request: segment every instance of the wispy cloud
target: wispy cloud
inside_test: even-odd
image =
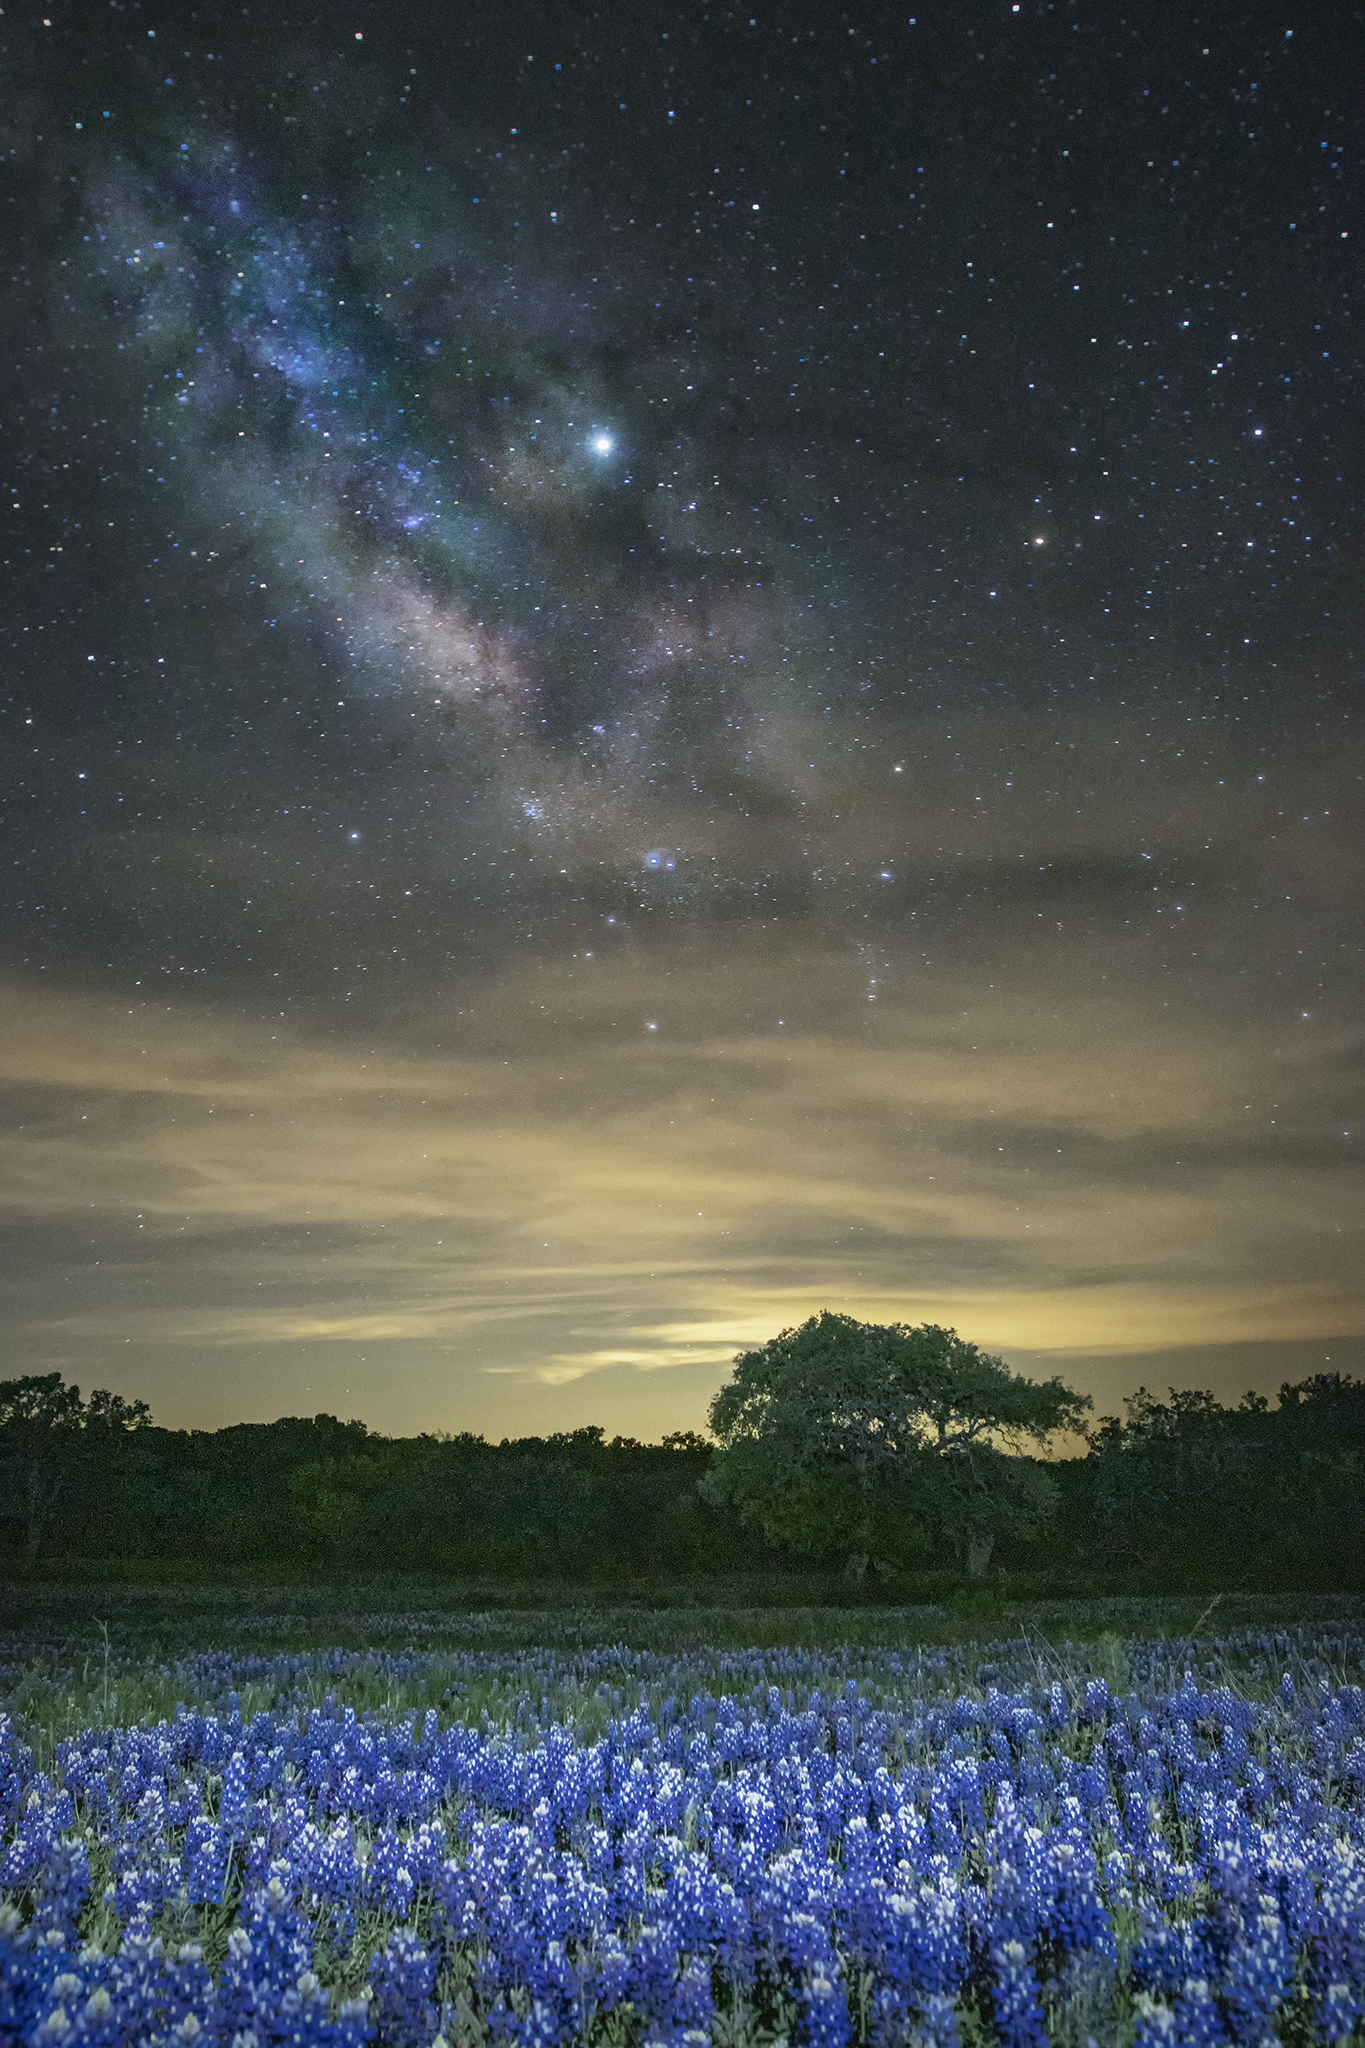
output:
[[[1158,1041],[1137,997],[1075,994],[1058,1014],[1022,976],[1004,995],[963,972],[924,986],[894,957],[875,1030],[839,1033],[792,1001],[796,964],[779,950],[764,960],[654,963],[660,1001],[637,964],[588,976],[577,963],[489,980],[463,1043],[348,1045],[190,1008],[158,1012],[9,990],[0,1017],[0,1064],[16,1114],[0,1146],[0,1211],[42,1234],[66,1279],[23,1315],[35,1344],[80,1349],[112,1334],[168,1356],[268,1352],[284,1374],[321,1349],[446,1362],[521,1391],[654,1376],[676,1381],[691,1412],[735,1352],[827,1305],[868,1319],[947,1322],[993,1348],[1095,1358],[1193,1345],[1365,1332],[1365,1294],[1342,1255],[1363,1208],[1345,1141],[1323,1113],[1355,1048],[1340,1036],[1295,1042],[1188,1016]],[[80,1231],[100,1239],[98,1262],[71,1258]],[[641,1009],[661,1010],[667,1027],[648,1034]],[[717,1029],[726,1001],[745,1026]]]

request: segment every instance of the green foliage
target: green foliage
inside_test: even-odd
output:
[[[88,1400],[82,1401],[79,1386],[65,1384],[59,1371],[44,1375],[30,1375],[0,1382],[0,1430],[5,1431],[4,1443],[55,1441],[58,1432],[86,1431],[113,1434],[143,1427],[150,1423],[150,1410],[144,1401],[127,1402],[123,1397],[102,1389],[93,1390]]]
[[[1056,1378],[1039,1383],[1014,1374],[1001,1361],[939,1326],[869,1325],[827,1311],[736,1359],[732,1378],[713,1401],[709,1420],[721,1447],[702,1484],[711,1501],[736,1505],[771,1538],[808,1551],[848,1549],[855,1571],[868,1556],[903,1570],[947,1546],[978,1577],[1001,1538],[1027,1538],[1047,1521],[1056,1499],[1053,1483],[1041,1467],[1022,1454],[1026,1446],[1045,1448],[1055,1432],[1078,1429],[1090,1402]]]
[[[477,1579],[617,1584],[774,1569],[761,1537],[742,1528],[736,1514],[707,1506],[697,1488],[713,1449],[702,1436],[681,1431],[655,1446],[606,1435],[600,1427],[494,1444],[472,1434],[390,1439],[325,1413],[199,1433],[152,1427],[145,1406],[98,1394],[87,1403],[53,1374],[0,1389],[0,1470],[11,1482],[0,1493],[0,1551],[30,1569],[68,1563],[154,1567],[158,1562],[244,1568],[295,1579],[322,1571],[421,1571]]]
[[[528,1588],[579,1587],[581,1597],[656,1597],[780,1605],[834,1602],[841,1610],[949,1600],[967,1583],[982,1589],[989,1559],[992,1598],[1181,1591],[1200,1613],[1213,1593],[1365,1588],[1365,1385],[1327,1373],[1227,1408],[1202,1391],[1139,1392],[1090,1434],[1086,1456],[1045,1464],[1025,1453],[1078,1420],[1083,1403],[1057,1380],[1031,1384],[946,1330],[881,1329],[826,1315],[741,1358],[712,1410],[719,1446],[690,1431],[648,1445],[595,1428],[493,1443],[471,1434],[394,1439],[326,1414],[204,1432],[157,1429],[143,1404],[97,1390],[88,1399],[54,1372],[0,1382],[0,1575],[158,1582],[241,1574],[288,1584],[387,1573],[479,1588],[479,1600],[524,1600]]]
[[[1164,1402],[1142,1387],[1125,1404],[1125,1420],[1106,1416],[1091,1435],[1089,1456],[1065,1476],[1065,1522],[1073,1554],[1087,1556],[1104,1570],[1124,1569],[1154,1584],[1212,1588],[1331,1583],[1346,1588],[1365,1584],[1365,1385],[1338,1374],[1320,1374],[1281,1388],[1277,1407],[1251,1392],[1235,1407],[1225,1407],[1206,1391],[1172,1389]]]
[[[25,1553],[30,1562],[37,1557],[43,1534],[59,1510],[95,1494],[115,1461],[122,1439],[150,1424],[150,1411],[144,1402],[129,1402],[107,1390],[97,1389],[83,1402],[78,1386],[65,1384],[60,1373],[23,1376],[0,1383],[0,1511],[23,1525]]]

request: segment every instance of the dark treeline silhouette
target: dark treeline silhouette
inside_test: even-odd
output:
[[[81,1564],[282,1572],[393,1571],[500,1580],[638,1581],[773,1570],[773,1553],[735,1514],[708,1507],[697,1488],[712,1453],[704,1439],[681,1433],[649,1446],[592,1428],[492,1444],[475,1435],[388,1438],[327,1414],[200,1432],[156,1428],[145,1407],[96,1392],[87,1403],[55,1373],[0,1384],[0,1558],[10,1570]]]
[[[1125,1418],[1106,1418],[1089,1434],[1089,1455],[1057,1470],[1063,1482],[1063,1510],[1049,1537],[1050,1553],[1086,1554],[1100,1578],[1133,1579],[1155,1587],[1358,1590],[1365,1586],[1365,1382],[1326,1372],[1281,1387],[1276,1405],[1251,1392],[1235,1407],[1221,1406],[1209,1392],[1171,1389],[1164,1403],[1143,1388],[1125,1402]]]
[[[196,1432],[157,1428],[144,1405],[98,1391],[86,1399],[54,1373],[0,1383],[0,1569],[7,1573],[196,1576],[259,1572],[282,1578],[391,1571],[485,1582],[643,1586],[688,1580],[841,1572],[845,1552],[794,1554],[699,1488],[716,1452],[704,1438],[685,1432],[650,1446],[592,1429],[493,1443],[472,1435],[389,1438],[326,1414]],[[1206,1393],[1173,1391],[1164,1403],[1142,1389],[1088,1435],[1086,1455],[1047,1464],[1057,1503],[1049,1523],[999,1545],[991,1577],[1017,1591],[1358,1590],[1365,1586],[1365,1384],[1327,1373],[1283,1388],[1275,1405],[1254,1394],[1227,1408]],[[916,1598],[963,1577],[960,1556],[945,1553],[865,1587],[857,1597]]]

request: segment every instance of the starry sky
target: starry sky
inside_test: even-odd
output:
[[[390,1432],[697,1429],[734,1353],[819,1310],[942,1324],[1112,1406],[1139,1383],[1266,1389],[1313,1371],[1365,1369],[1361,1266],[1362,512],[1360,12],[1349,6],[978,0],[859,5],[584,4],[25,5],[0,16],[3,438],[0,1277],[6,1364],[137,1395],[176,1427],[330,1410]]]

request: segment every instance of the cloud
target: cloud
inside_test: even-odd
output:
[[[574,960],[486,977],[462,1026],[431,1006],[408,1037],[353,1044],[187,1006],[160,1011],[12,988],[0,995],[0,1068],[16,1112],[0,1150],[0,1215],[45,1237],[37,1268],[66,1275],[44,1302],[26,1295],[21,1319],[37,1345],[96,1346],[110,1336],[195,1358],[263,1350],[289,1363],[317,1351],[446,1361],[523,1393],[609,1380],[614,1390],[662,1374],[695,1409],[736,1352],[827,1306],[867,1319],[947,1322],[988,1347],[1091,1359],[1202,1344],[1347,1335],[1365,1330],[1365,1296],[1341,1256],[1361,1209],[1347,1149],[1325,1114],[1356,1054],[1350,1033],[1296,1041],[1189,1013],[1169,1019],[1139,989],[1050,991],[1021,973],[999,988],[962,966],[932,982],[890,947],[876,1024],[847,1021],[857,954],[830,952],[817,967],[761,932],[755,945],[667,946],[612,962]],[[96,1233],[99,1268],[72,1253]]]

